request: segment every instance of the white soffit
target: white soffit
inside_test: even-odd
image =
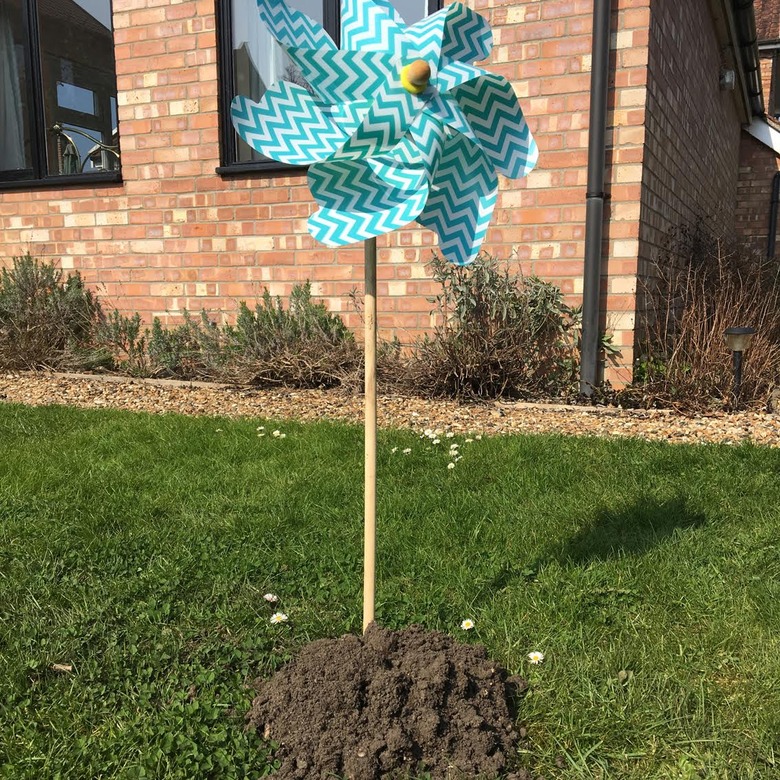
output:
[[[771,126],[766,120],[755,117],[750,125],[745,128],[749,134],[773,150],[776,154],[780,155],[780,131]]]

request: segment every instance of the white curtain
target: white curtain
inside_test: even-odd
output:
[[[0,170],[6,171],[26,168],[22,108],[19,73],[10,21],[4,7],[4,3],[0,0]]]
[[[284,78],[284,70],[286,57],[282,49],[272,36],[265,25],[261,22],[255,0],[233,0],[233,47],[237,50],[244,46],[256,71],[265,87]]]

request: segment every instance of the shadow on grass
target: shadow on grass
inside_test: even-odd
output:
[[[707,517],[703,513],[690,510],[684,497],[678,497],[665,501],[660,501],[650,498],[619,510],[605,510],[586,526],[552,552],[553,556],[563,564],[578,564],[618,557],[641,554],[670,538],[678,531],[696,528],[706,523]]]

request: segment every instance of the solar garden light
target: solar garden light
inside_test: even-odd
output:
[[[733,326],[725,329],[725,337],[728,347],[732,351],[733,359],[734,382],[733,387],[734,404],[735,408],[739,402],[740,388],[741,384],[743,352],[749,346],[756,331],[756,328],[748,327]]]
[[[416,221],[438,234],[440,255],[459,266],[473,262],[485,237],[498,194],[498,173],[514,179],[527,175],[537,163],[538,150],[509,80],[472,64],[487,59],[493,46],[490,26],[483,17],[458,1],[414,24],[406,25],[389,0],[341,0],[339,47],[320,24],[281,0],[256,0],[260,18],[288,56],[307,86],[284,81],[270,85],[258,103],[245,96],[234,97],[230,113],[235,131],[251,148],[281,163],[308,166],[308,186],[319,207],[308,219],[308,232],[318,241],[332,247],[364,241],[365,267],[365,504],[363,629],[374,619],[376,472],[376,237]]]

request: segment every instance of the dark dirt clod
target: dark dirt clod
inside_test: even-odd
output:
[[[275,776],[283,780],[309,780],[337,776],[358,780],[405,777],[428,770],[433,778],[494,778],[506,769],[519,737],[514,728],[514,699],[527,688],[524,680],[509,677],[507,672],[489,659],[483,646],[460,644],[444,633],[428,631],[417,625],[395,632],[372,624],[362,638],[354,636],[315,641],[303,648],[298,657],[270,678],[256,681],[258,694],[248,715],[249,726],[279,745],[277,757],[282,763]]]

